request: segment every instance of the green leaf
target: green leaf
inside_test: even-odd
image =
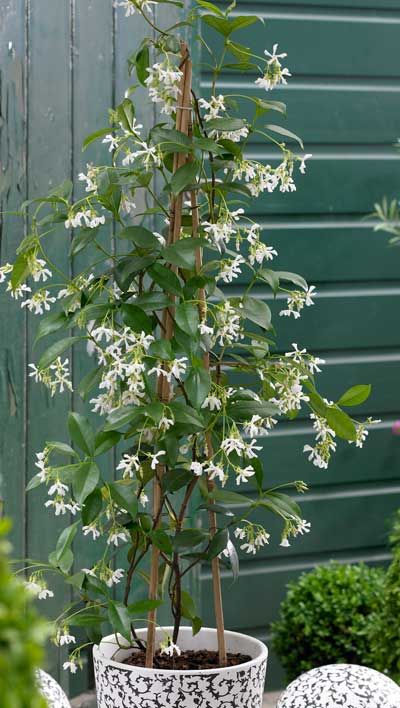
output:
[[[161,339],[153,341],[149,348],[149,355],[156,357],[162,360],[171,361],[174,357],[171,343],[169,340]]]
[[[325,415],[329,426],[334,430],[337,436],[345,440],[354,441],[356,438],[356,428],[354,423],[350,417],[343,411],[339,408],[335,407],[327,406]]]
[[[61,570],[65,560],[69,561],[70,557],[68,552],[76,535],[78,528],[79,522],[77,521],[63,530],[60,535],[57,542],[55,552],[55,558]]]
[[[257,274],[257,277],[268,283],[275,294],[278,291],[280,282],[279,277],[276,272],[270,269],[260,269]]]
[[[12,289],[15,290],[18,286],[22,284],[30,274],[30,271],[28,263],[28,258],[26,254],[23,253],[19,255],[14,263],[10,281]]]
[[[88,420],[80,414],[74,412],[70,412],[68,418],[68,429],[73,442],[88,455],[93,456],[95,448],[94,434]]]
[[[177,195],[184,191],[187,187],[195,182],[198,172],[199,166],[196,160],[191,162],[188,162],[179,168],[173,175],[171,179],[170,184],[171,190],[173,194]]]
[[[278,407],[274,404],[267,401],[258,402],[254,400],[242,400],[238,401],[232,401],[227,408],[228,415],[232,417],[236,422],[247,421],[251,419],[253,415],[258,415],[264,418],[266,418],[270,416],[279,415],[280,412]]]
[[[99,385],[102,377],[102,367],[97,367],[89,372],[81,381],[78,387],[78,391],[81,397],[85,399],[89,393],[94,387]]]
[[[208,533],[199,529],[185,529],[182,531],[177,533],[173,540],[173,547],[175,551],[179,551],[184,550],[190,548],[194,548],[198,546],[210,537]]]
[[[137,77],[140,83],[144,86],[146,86],[145,82],[149,75],[147,71],[149,67],[150,63],[150,54],[148,46],[143,46],[137,53],[135,59],[135,64]]]
[[[103,499],[102,494],[100,489],[96,488],[92,492],[86,499],[83,507],[81,512],[83,525],[89,525],[98,517],[102,510],[103,504]]]
[[[172,543],[170,538],[165,531],[161,530],[155,530],[150,533],[149,536],[153,544],[159,549],[168,555],[172,555],[173,551]]]
[[[139,307],[135,304],[126,303],[121,306],[122,318],[125,324],[131,329],[136,332],[145,332],[145,334],[151,334],[153,331],[153,325],[152,321],[146,313]]]
[[[122,434],[116,431],[102,431],[98,433],[95,437],[95,456],[98,456],[106,452],[117,445],[121,438]]]
[[[72,320],[70,325],[78,325],[82,326],[83,323],[87,323],[91,321],[102,320],[110,313],[113,311],[113,304],[98,303],[94,303],[88,305],[77,311]]]
[[[208,394],[211,387],[211,377],[209,371],[204,368],[204,366],[200,366],[196,367],[192,367],[188,376],[185,381],[185,389],[190,401],[195,408],[200,408]]]
[[[215,5],[207,0],[196,0],[196,3],[200,6],[212,12],[220,17],[224,18],[224,14],[220,8],[219,8]]]
[[[46,441],[46,447],[50,448],[51,450],[63,455],[72,456],[76,458],[80,458],[79,457],[75,450],[68,444],[56,441]]]
[[[296,141],[302,149],[304,149],[304,145],[301,138],[291,131],[283,127],[271,124],[266,124],[265,128],[285,137],[290,138]]]
[[[140,295],[135,298],[135,304],[145,311],[147,312],[151,312],[163,309],[169,306],[171,302],[170,298],[162,292],[153,292],[151,293],[147,293]]]
[[[243,306],[240,311],[242,315],[262,328],[268,330],[271,325],[271,311],[267,304],[260,300],[250,296],[246,295],[242,301]]]
[[[107,422],[103,429],[105,431],[117,429],[124,426],[129,423],[135,420],[139,420],[142,413],[141,410],[136,407],[128,406],[121,406],[121,407],[111,412],[107,418]]]
[[[125,98],[117,108],[117,114],[119,122],[121,123],[123,128],[129,132],[131,132],[134,124],[135,113],[135,109],[132,102],[129,98]]]
[[[126,291],[136,275],[141,272],[147,270],[147,268],[153,264],[156,259],[154,255],[142,256],[131,255],[120,260],[114,271],[117,283],[121,290]]]
[[[278,101],[268,101],[263,99],[257,98],[255,100],[257,108],[257,114],[259,115],[267,111],[273,110],[282,114],[286,116],[287,109],[285,103]]]
[[[165,291],[174,295],[181,296],[182,292],[182,288],[178,276],[165,266],[158,263],[155,263],[149,270],[149,274],[153,281]],[[171,304],[170,299],[168,304]]]
[[[163,249],[161,253],[162,257],[168,262],[181,268],[185,269],[194,270],[196,263],[196,252],[200,247],[204,245],[205,241],[204,239],[197,239],[189,238],[187,239],[182,239],[175,243]]]
[[[125,509],[134,521],[136,519],[138,511],[138,502],[136,492],[136,483],[129,480],[122,480],[117,482],[114,482],[108,485],[112,499],[116,502],[119,507]]]
[[[305,291],[309,290],[308,289],[308,285],[306,280],[301,276],[295,273],[288,272],[284,271],[275,271],[275,275],[281,280],[289,281],[297,285]]]
[[[205,425],[204,421],[198,412],[191,407],[185,404],[177,402],[172,402],[168,404],[173,414],[176,423],[177,423],[188,428],[190,432],[193,432],[193,428],[200,430],[204,429]]]
[[[38,364],[38,368],[41,370],[46,369],[51,364],[62,354],[68,349],[75,343],[82,340],[82,337],[77,336],[73,336],[62,339],[55,343],[50,347],[46,350],[39,360]]]
[[[75,256],[82,251],[91,243],[95,240],[98,234],[99,227],[95,228],[81,228],[79,232],[73,238],[71,243],[70,252],[70,256]]]
[[[127,607],[121,603],[109,599],[108,606],[108,618],[114,632],[122,635],[129,643],[131,640],[131,635],[130,616]]]
[[[55,332],[64,327],[68,324],[68,319],[64,312],[50,312],[49,314],[41,318],[37,331],[35,340],[35,344],[43,337]]]
[[[266,492],[262,500],[258,502],[262,506],[269,509],[269,510],[285,519],[302,518],[299,505],[289,496],[278,492]]]
[[[372,387],[370,384],[366,385],[360,385],[356,385],[348,389],[340,398],[337,403],[338,406],[354,406],[359,405],[365,402],[369,397],[371,393]]]
[[[219,489],[217,488],[208,495],[210,500],[211,499],[222,504],[230,506],[251,506],[253,502],[247,496],[234,492],[224,489]]]
[[[79,504],[83,504],[89,495],[93,492],[97,485],[100,477],[100,472],[96,464],[88,462],[81,465],[81,467],[75,472],[72,483],[74,495]]]
[[[135,615],[140,615],[148,612],[159,607],[163,604],[162,600],[158,600],[142,599],[144,600],[139,600],[133,603],[128,606],[128,611],[130,616]]]
[[[229,537],[227,529],[222,529],[215,534],[212,539],[209,546],[207,553],[207,560],[211,560],[219,555],[226,547],[228,543]]]
[[[182,331],[194,337],[198,335],[199,317],[198,308],[194,305],[190,303],[181,303],[176,307],[175,314],[175,320],[177,325]]]
[[[100,625],[108,619],[104,616],[94,612],[81,612],[78,614],[73,614],[69,620],[68,619],[68,624],[72,626],[86,627]]]
[[[234,118],[216,118],[207,122],[207,130],[216,130],[219,132],[231,132],[239,130],[246,125],[246,121],[242,119]]]
[[[213,15],[202,15],[200,19],[220,34],[227,37],[234,32],[240,29],[242,29],[253,24],[261,19],[260,17],[250,16],[239,16],[233,19],[229,19],[224,17],[217,17]]]
[[[140,248],[151,250],[155,249],[160,250],[160,244],[158,240],[150,230],[141,226],[131,226],[124,229],[117,234],[118,238],[125,239],[132,241]]]
[[[164,491],[169,492],[175,492],[183,487],[188,485],[193,479],[193,473],[186,469],[173,469],[169,468],[162,478],[162,487]]]
[[[82,147],[82,152],[85,151],[90,144],[96,141],[101,137],[105,136],[105,135],[111,133],[110,128],[104,128],[94,132],[87,136],[83,142]]]

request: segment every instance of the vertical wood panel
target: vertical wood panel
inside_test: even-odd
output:
[[[4,212],[16,210],[26,197],[25,158],[25,142],[26,138],[24,68],[26,48],[25,41],[25,0],[15,0],[12,7],[7,3],[0,2],[0,246],[1,250],[0,259],[2,265],[12,260],[24,228],[21,220]],[[4,295],[4,284],[1,288],[0,310],[0,496],[5,499],[5,511],[13,520],[12,540],[16,557],[22,557],[25,553],[25,380],[26,364],[25,359],[26,313],[10,301],[9,295]]]
[[[45,0],[32,0],[30,7],[28,35],[29,41],[28,86],[28,160],[27,165],[29,198],[45,194],[71,175],[71,103],[70,40],[71,22],[69,2],[49,2]],[[28,429],[27,460],[29,478],[34,474],[34,454],[43,448],[46,440],[59,439],[70,404],[70,394],[57,395],[52,399],[47,391],[29,378],[27,422]],[[55,519],[53,512],[44,508],[45,492],[36,491],[28,495],[27,519],[28,551],[30,557],[43,559],[52,550],[59,531],[65,526],[65,518]],[[49,238],[48,252],[65,274],[69,274],[68,235],[62,224]],[[56,582],[53,588],[56,597],[44,608],[52,614],[62,609],[68,599],[68,592],[63,584]],[[52,673],[67,682],[65,673],[59,671],[63,653],[52,649],[48,654],[48,666]],[[31,358],[33,341],[38,321],[29,317],[28,348]],[[33,357],[35,362],[40,353],[37,346]],[[59,282],[56,275],[53,282]]]

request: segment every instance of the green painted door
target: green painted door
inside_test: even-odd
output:
[[[303,444],[311,442],[311,431],[305,420],[294,421],[262,441],[270,485],[295,479],[305,479],[312,489],[303,500],[304,517],[312,522],[312,532],[288,549],[279,547],[278,528],[273,524],[271,544],[255,557],[242,557],[240,580],[232,586],[229,573],[224,573],[227,627],[268,639],[270,622],[275,618],[288,581],[303,571],[332,558],[348,561],[382,562],[387,558],[386,537],[389,516],[400,504],[400,441],[391,435],[391,425],[400,412],[400,255],[387,247],[385,235],[373,234],[364,216],[383,195],[398,196],[400,163],[393,144],[400,133],[400,9],[396,0],[324,0],[259,2],[239,1],[235,12],[257,14],[266,20],[236,34],[237,41],[256,49],[259,55],[278,41],[280,50],[289,52],[286,64],[294,74],[287,87],[276,90],[272,97],[288,104],[288,118],[281,123],[304,138],[307,152],[313,153],[306,176],[297,182],[296,194],[267,194],[255,204],[253,216],[264,226],[265,241],[280,252],[275,267],[301,273],[317,287],[316,307],[308,309],[299,322],[279,319],[279,349],[287,350],[293,340],[327,360],[320,382],[327,399],[334,399],[351,384],[372,382],[374,391],[363,412],[383,419],[362,451],[344,445],[327,472],[313,467],[302,453]],[[251,94],[254,90],[253,79],[232,73],[217,91],[224,94]],[[209,570],[204,568],[201,580],[203,603],[207,623],[213,623]],[[276,659],[271,657],[268,687],[282,686],[282,675]],[[248,152],[270,158],[269,151],[254,138]],[[206,72],[202,72],[202,96],[209,97],[210,82]],[[211,29],[206,40],[215,48],[218,41]]]

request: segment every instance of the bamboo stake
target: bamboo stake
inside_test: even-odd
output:
[[[227,666],[227,653],[226,649],[224,617],[222,597],[220,566],[218,557],[215,557],[211,563],[214,605],[217,633],[219,661],[221,667]],[[194,239],[198,236],[199,224],[199,211],[196,194],[193,190],[191,196],[192,230],[192,235]],[[199,289],[199,312],[201,321],[206,318],[206,297],[204,288]],[[217,531],[217,522],[216,513],[210,509],[208,513],[210,535],[213,537]],[[213,454],[212,438],[210,433],[206,434],[207,459],[212,458]],[[198,249],[196,253],[196,270],[199,272],[202,266],[202,250]],[[209,353],[205,352],[203,359],[206,370],[210,370],[210,362]],[[207,478],[208,492],[212,491],[215,487],[214,481]],[[189,126],[189,134],[192,134],[192,125]]]
[[[182,71],[182,77],[180,85],[179,103],[176,115],[176,129],[188,135],[190,108],[191,110],[191,92],[192,70],[188,48],[185,42],[181,42],[181,53],[182,59],[180,67]],[[169,245],[179,240],[182,222],[182,213],[183,195],[171,198],[169,231],[168,240]],[[153,522],[156,529],[161,519],[161,513],[163,501],[161,483],[165,469],[164,465],[158,465],[153,485]],[[146,653],[146,668],[152,668],[154,661],[157,612],[155,608],[148,613],[148,619]],[[153,543],[152,548],[149,590],[149,599],[156,600],[158,595],[160,550]],[[159,399],[167,404],[171,396],[170,386],[165,376],[160,376],[157,383],[157,391]],[[167,308],[163,315],[163,325],[165,329],[165,339],[173,339],[173,318]],[[179,153],[174,154],[173,173],[183,165],[187,159],[186,155]],[[173,305],[175,298],[171,295],[171,305]]]

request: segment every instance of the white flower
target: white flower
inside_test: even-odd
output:
[[[125,571],[122,569],[116,569],[116,570],[112,572],[111,569],[109,572],[111,573],[109,577],[106,581],[106,586],[111,587],[115,584],[119,583],[123,577]]]
[[[34,311],[34,314],[42,315],[44,311],[50,311],[50,304],[56,302],[56,297],[50,297],[50,292],[47,290],[38,290],[32,297],[27,299],[21,303],[21,308],[27,307],[31,312]]]
[[[126,10],[125,15],[126,17],[133,16],[137,8],[141,13],[143,10],[147,12],[152,13],[152,5],[157,5],[157,0],[121,0],[116,2],[116,7],[121,7]]]
[[[298,534],[303,535],[310,532],[311,528],[311,523],[303,519],[304,520],[299,520],[298,524],[296,528],[296,535]]]
[[[283,537],[281,542],[280,545],[282,547],[290,547],[290,544],[287,537]]]
[[[262,449],[262,447],[256,445],[257,440],[253,439],[250,443],[244,443],[244,456],[248,458],[249,459],[256,458],[258,454],[254,451],[258,451]]]
[[[62,496],[62,497],[65,496],[69,489],[67,485],[63,484],[59,479],[56,479],[56,480],[51,486],[48,491],[48,495],[51,496],[55,494]]]
[[[47,467],[47,463],[49,451],[47,447],[43,451],[36,453],[37,462],[36,460],[35,465],[39,470],[38,476],[41,482],[45,482],[50,472],[50,468]]]
[[[187,363],[187,357],[183,357],[178,359],[174,359],[171,363],[170,374],[177,379],[181,379],[181,376],[185,374],[187,366],[186,361]]]
[[[240,315],[238,313],[230,304],[228,300],[215,308],[216,330],[216,336],[221,346],[232,344],[242,338],[243,336],[241,329]]]
[[[10,281],[7,285],[7,291],[10,292],[12,298],[16,300],[17,300],[22,297],[23,297],[24,293],[29,293],[31,292],[31,288],[24,283],[15,288],[12,287],[11,283]]]
[[[157,465],[161,464],[158,458],[165,455],[167,451],[161,450],[154,454],[149,454],[149,456],[151,460],[151,469],[154,470],[156,469]]]
[[[10,263],[6,263],[4,266],[0,267],[0,283],[2,283],[6,281],[6,275],[13,271],[13,267]]]
[[[356,447],[358,448],[362,448],[366,439],[367,439],[369,432],[365,427],[366,426],[360,423],[356,427],[356,437],[355,441],[354,441],[349,440],[349,444],[353,444],[351,443],[355,442]],[[377,421],[375,422],[379,422],[381,421]]]
[[[198,325],[198,328],[201,335],[206,335],[213,336],[214,332],[214,329],[206,324],[207,323],[203,322]]]
[[[291,74],[287,68],[283,68],[279,60],[286,58],[287,54],[285,53],[277,54],[278,44],[274,44],[272,53],[266,50],[264,53],[268,57],[266,69],[264,76],[256,80],[256,85],[267,90],[271,90],[281,83],[283,84],[287,84],[286,77],[291,77]]]
[[[170,638],[168,637],[165,641],[160,644],[160,653],[172,657],[176,654],[178,656],[182,655],[181,654],[181,650],[178,645],[174,644]]]
[[[222,261],[223,266],[217,278],[222,280],[226,283],[230,283],[241,274],[241,265],[245,262],[244,258],[240,254],[233,259]]]
[[[208,408],[212,411],[216,410],[220,410],[222,406],[222,402],[217,396],[213,395],[208,395],[210,396],[207,396],[203,403],[201,407],[204,409],[204,408]]]
[[[68,633],[68,629],[64,627],[63,633],[59,632],[57,633],[56,640],[57,644],[60,646],[68,645],[72,643],[76,643],[76,637]]]
[[[103,144],[109,144],[109,152],[112,152],[118,148],[118,144],[119,144],[118,138],[115,137],[111,134],[107,134],[103,140],[102,141]]]
[[[149,499],[147,495],[143,490],[140,494],[139,498],[139,502],[141,505],[141,506],[145,508],[147,505],[149,501]]]
[[[312,157],[312,154],[305,154],[301,159],[299,169],[302,174],[305,174],[306,168],[306,161]]]
[[[139,471],[140,467],[140,461],[138,455],[134,454],[130,455],[126,453],[123,456],[116,469],[123,472],[123,478],[129,477],[131,478],[135,476],[135,473]]]
[[[216,477],[224,485],[226,481],[226,476],[224,470],[220,465],[216,465],[212,462],[209,462],[207,467],[205,471],[210,480],[214,480]]]
[[[255,470],[250,466],[248,466],[244,468],[237,468],[237,471],[236,484],[239,485],[242,483],[246,483],[248,480],[250,478],[255,474]]]
[[[44,281],[52,277],[52,273],[46,266],[46,262],[45,260],[34,257],[28,259],[30,271],[34,281],[39,282],[41,278]]]
[[[204,120],[207,122],[214,119],[219,117],[219,113],[226,111],[224,95],[219,95],[217,96],[212,96],[208,102],[205,98],[200,98],[198,102],[200,107],[206,110],[207,112],[204,116]]]
[[[242,456],[243,451],[245,448],[245,444],[243,440],[239,437],[231,437],[223,440],[221,444],[221,449],[225,454],[229,456],[233,452],[237,453],[238,455]]]
[[[304,306],[310,306],[314,304],[312,299],[315,295],[315,286],[311,286],[305,291],[295,290],[291,292],[287,300],[288,309],[279,311],[280,316],[292,316],[296,319],[300,317],[300,313]]]
[[[158,424],[158,428],[164,432],[170,429],[174,424],[174,419],[163,416],[160,420]]]
[[[78,668],[77,664],[76,663],[73,659],[70,659],[70,660],[63,663],[63,670],[69,670],[71,674],[75,674],[77,672]]]
[[[196,476],[201,476],[203,472],[204,467],[202,463],[195,461],[194,460],[191,464],[190,469]]]
[[[146,68],[149,75],[144,81],[149,90],[149,96],[153,102],[162,104],[161,112],[170,115],[176,107],[176,102],[180,93],[180,83],[183,75],[179,68],[171,65],[168,59],[162,62],[154,64],[151,68]]]
[[[101,535],[99,530],[95,522],[93,522],[89,525],[86,525],[82,527],[83,534],[86,536],[90,533],[92,534],[92,538],[93,540],[97,540],[100,536]]]
[[[129,538],[128,534],[121,528],[116,528],[111,531],[107,540],[107,545],[113,545],[117,548],[119,545],[119,541],[128,542]]]
[[[34,595],[40,600],[45,600],[54,597],[53,591],[49,590],[46,585],[42,578],[36,575],[32,575],[29,579],[25,584],[26,589]]]

